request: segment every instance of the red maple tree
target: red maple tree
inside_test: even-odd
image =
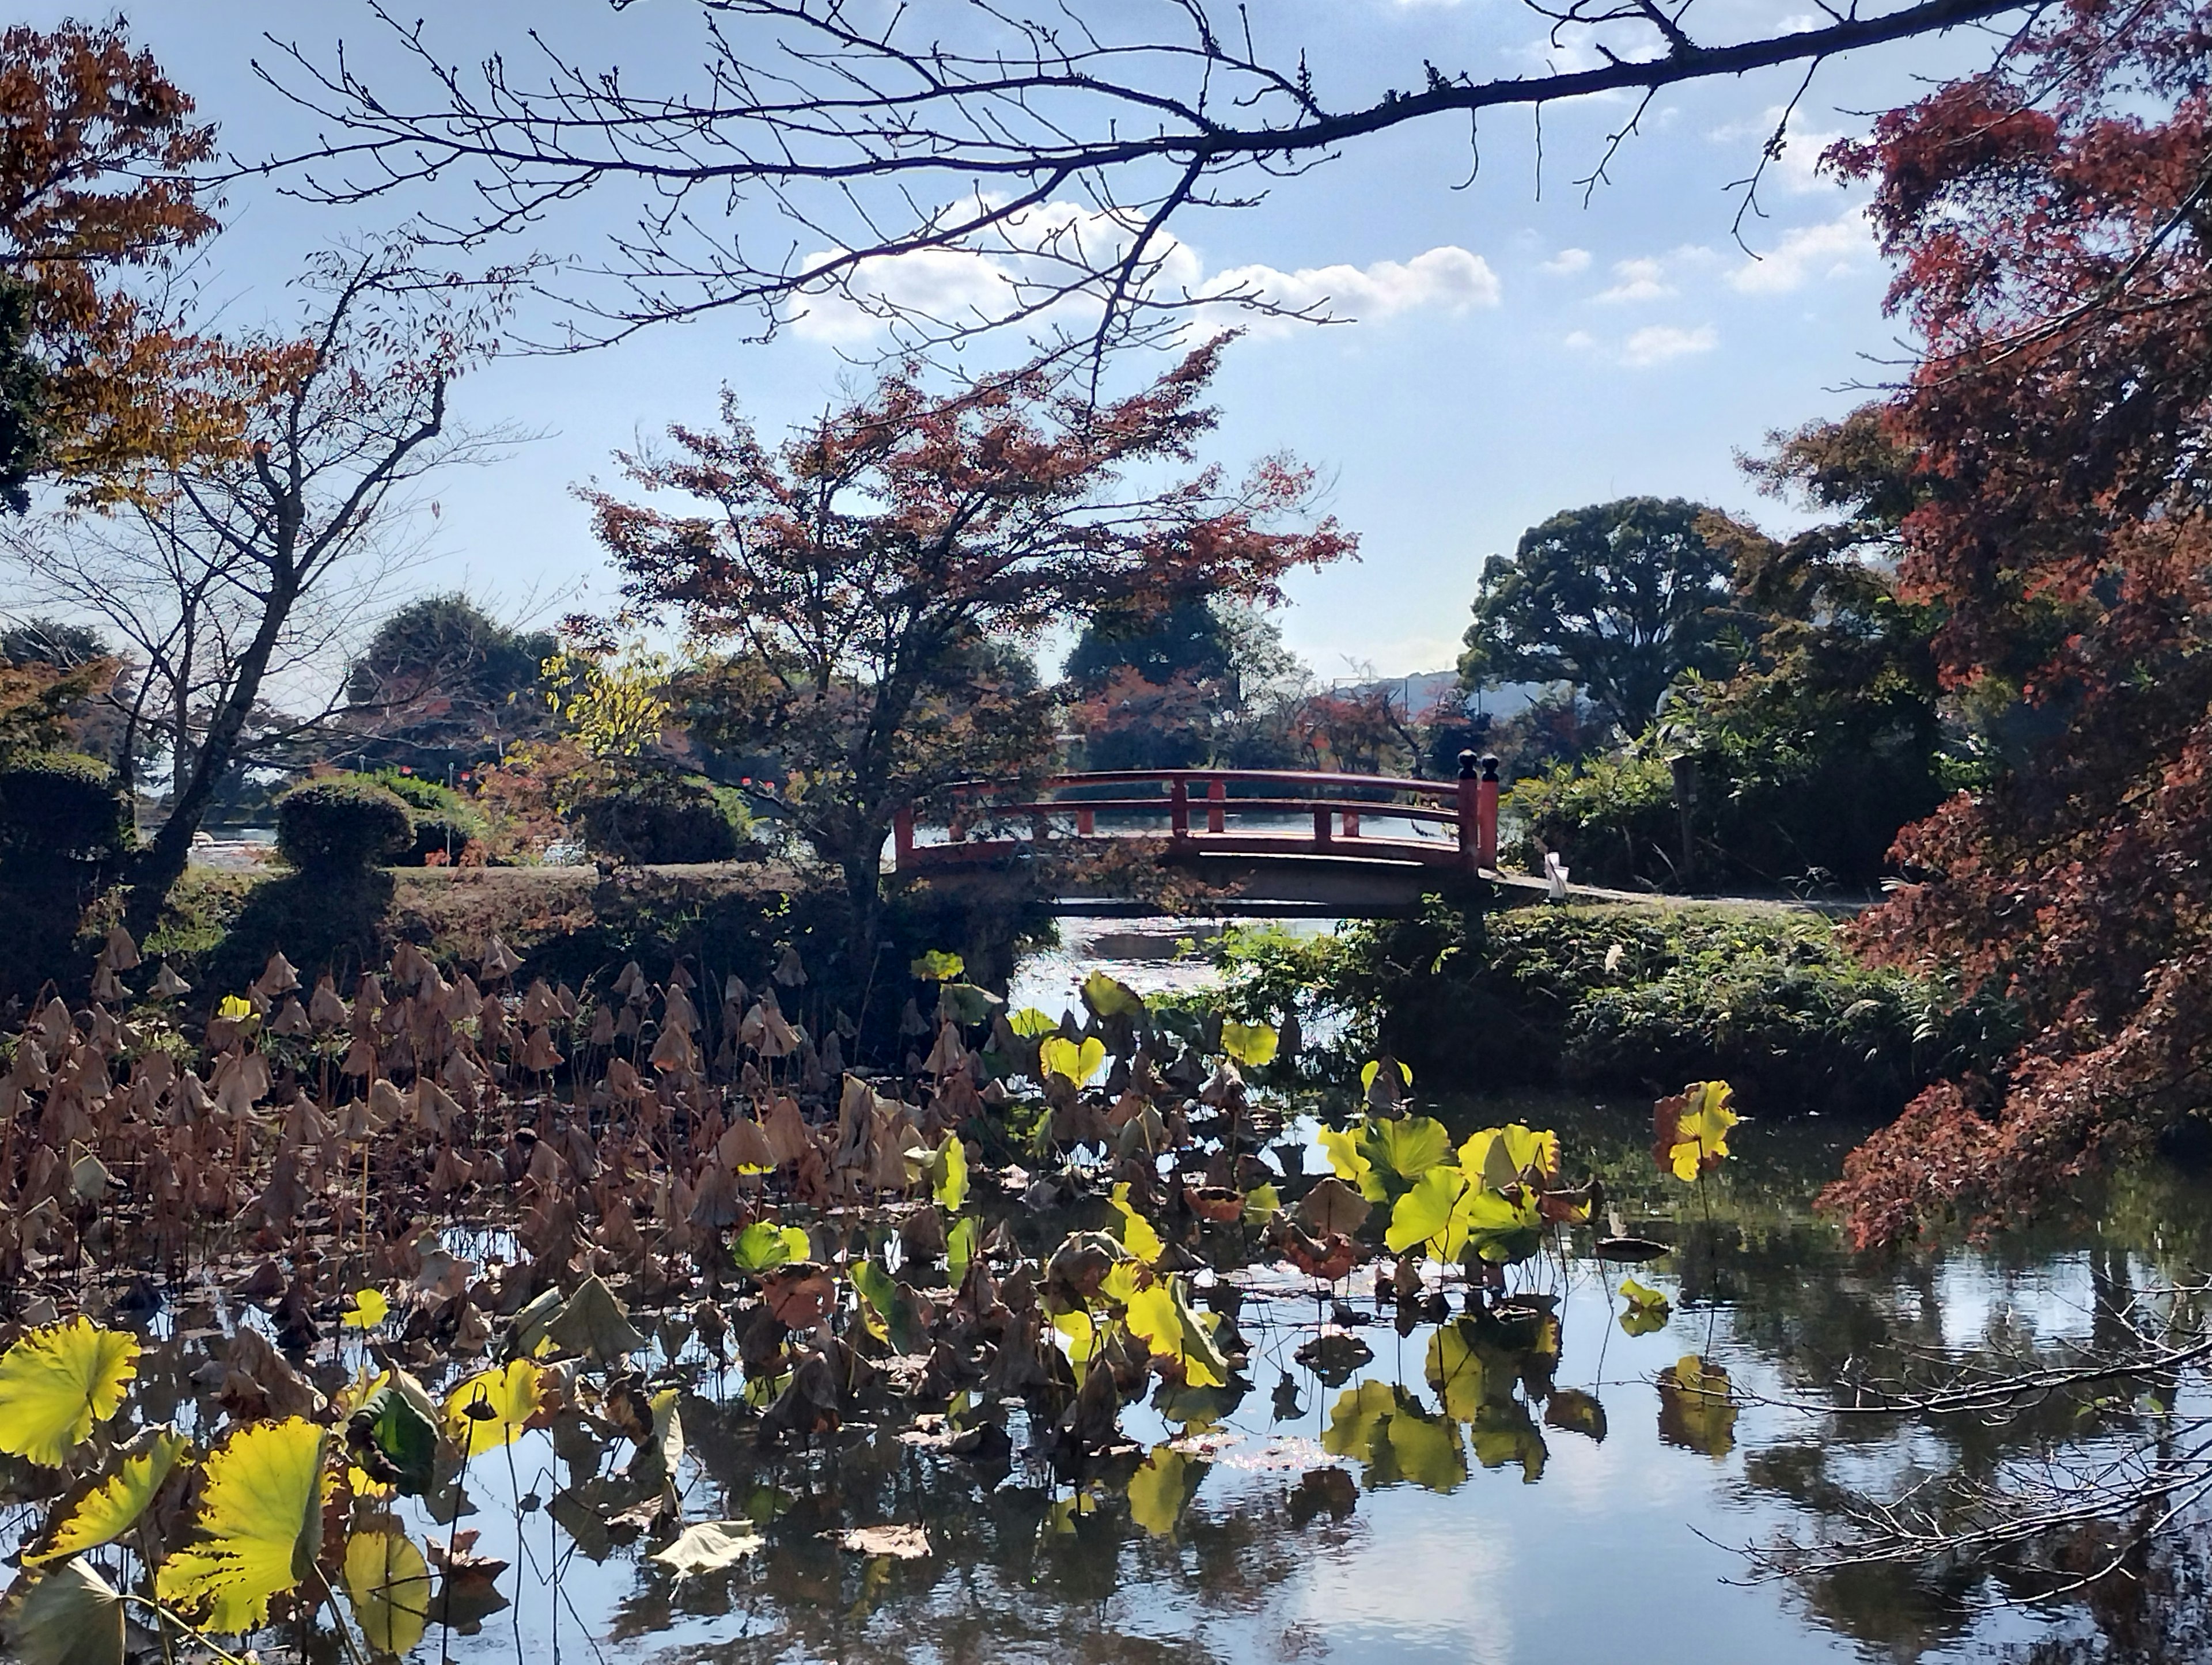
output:
[[[1868,142],[1834,153],[1845,172],[1876,178],[1875,222],[1899,272],[1890,298],[1925,340],[1920,363],[1887,413],[1895,437],[1922,459],[1929,492],[1903,526],[1902,591],[1942,610],[1936,653],[1949,688],[1983,718],[2002,768],[1989,789],[1955,799],[1901,836],[1897,854],[1926,875],[1863,922],[1859,939],[1876,957],[1946,973],[2014,1004],[2027,1039],[1999,1072],[1932,1089],[1853,1155],[1828,1200],[1846,1209],[1861,1242],[1891,1240],[1946,1215],[1991,1223],[2049,1198],[2105,1156],[2148,1139],[2212,1103],[2212,9],[2201,0],[2077,0],[2039,23],[2002,64],[1882,118]]]
[[[635,613],[677,616],[694,640],[728,652],[720,680],[727,733],[784,761],[789,784],[766,808],[788,820],[842,875],[865,914],[878,896],[879,853],[896,812],[947,784],[979,775],[1005,779],[1040,772],[1050,737],[1040,704],[1004,651],[1113,608],[1158,609],[1198,595],[1274,599],[1285,573],[1352,554],[1356,540],[1328,519],[1310,523],[1311,472],[1280,457],[1265,459],[1234,483],[1213,466],[1174,478],[1217,421],[1203,398],[1227,343],[1224,336],[1195,349],[1144,390],[1103,405],[1048,362],[940,392],[906,368],[773,447],[758,438],[728,394],[719,428],[671,428],[672,453],[622,459],[635,486],[682,500],[669,511],[599,490],[586,493]]]

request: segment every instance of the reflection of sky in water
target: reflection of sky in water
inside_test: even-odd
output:
[[[1663,1332],[1632,1338],[1618,1329],[1607,1279],[1592,1262],[1537,1268],[1533,1285],[1560,1294],[1564,1342],[1555,1386],[1595,1393],[1609,1419],[1605,1442],[1547,1427],[1541,1479],[1528,1484],[1516,1464],[1485,1470],[1466,1446],[1468,1475],[1444,1495],[1402,1482],[1362,1492],[1350,1519],[1292,1524],[1284,1498],[1328,1431],[1333,1407],[1362,1379],[1401,1383],[1432,1409],[1425,1326],[1404,1340],[1380,1322],[1362,1327],[1376,1358],[1340,1389],[1320,1386],[1289,1361],[1317,1316],[1311,1299],[1259,1279],[1242,1316],[1255,1386],[1218,1433],[1227,1436],[1171,1540],[1141,1533],[1110,1497],[1072,1539],[1038,1540],[1042,1495],[1009,1523],[953,1464],[943,1485],[894,1486],[890,1517],[924,1522],[940,1550],[933,1562],[884,1568],[872,1594],[860,1559],[779,1529],[768,1553],[734,1577],[677,1590],[630,1546],[599,1567],[575,1553],[541,1513],[525,1519],[526,1567],[562,1556],[561,1651],[568,1659],[1113,1661],[1310,1659],[1400,1665],[1450,1661],[1521,1665],[1559,1660],[1725,1665],[1736,1662],[1984,1659],[1993,1644],[2045,1634],[2047,1622],[2019,1607],[1985,1611],[1964,1632],[1941,1616],[1887,1612],[1878,1595],[1826,1619],[1795,1586],[1747,1586],[1735,1546],[1818,1524],[1746,1475],[1746,1456],[1790,1442],[1829,1446],[1834,1478],[1881,1482],[1908,1444],[1929,1462],[1946,1454],[1936,1437],[1837,1428],[1787,1408],[1745,1404],[1731,1450],[1718,1459],[1660,1440],[1656,1376],[1684,1354],[1705,1352],[1751,1393],[1787,1395],[1794,1385],[1729,1310],[1678,1310]],[[2000,1302],[2051,1334],[2081,1333],[2091,1287],[2087,1255],[2066,1254],[2002,1271],[1963,1251],[1931,1268],[1952,1340],[1972,1339]],[[454,1647],[465,1660],[553,1657],[555,1593],[533,1576],[520,1603]],[[480,1553],[517,1559],[506,1462],[498,1455],[478,1459]],[[1917,1314],[1920,1291],[1831,1266],[1806,1267],[1807,1286],[1846,1285]],[[514,1446],[514,1471],[524,1490],[550,1497],[556,1465],[543,1434]],[[684,1502],[688,1518],[713,1518],[743,1508],[695,1471]],[[1176,1431],[1143,1405],[1124,1411],[1131,1437],[1152,1445]],[[1300,1379],[1301,1414],[1273,1422],[1271,1396],[1284,1368]],[[810,1464],[791,1458],[757,1474],[801,1489]],[[1680,1292],[1668,1261],[1643,1277],[1672,1296]],[[1043,1482],[1018,1467],[1000,1501]],[[836,1524],[872,1523],[857,1494]]]

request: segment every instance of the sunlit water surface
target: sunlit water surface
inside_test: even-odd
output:
[[[1618,1271],[1574,1254],[1519,1267],[1516,1282],[1557,1306],[1539,1347],[1492,1352],[1439,1389],[1437,1324],[1401,1329],[1363,1267],[1334,1312],[1282,1265],[1235,1272],[1249,1390],[1127,1407],[1123,1425],[1140,1449],[1073,1483],[1028,1459],[1018,1412],[1011,1473],[982,1474],[895,1423],[847,1426],[826,1450],[763,1453],[735,1372],[702,1371],[685,1406],[684,1516],[761,1522],[768,1547],[734,1571],[680,1582],[646,1558],[650,1543],[570,1534],[576,1512],[550,1506],[576,1473],[544,1432],[471,1467],[476,1553],[513,1563],[492,1612],[437,1615],[417,1659],[623,1661],[1303,1661],[1659,1665],[1989,1659],[2083,1623],[2075,1610],[2017,1605],[1977,1572],[1756,1583],[1743,1547],[1832,1531],[1832,1487],[1893,1486],[2048,1437],[2041,1424],[1996,1433],[1838,1419],[1804,1411],[1844,1359],[1891,1346],[1966,1349],[1989,1337],[2086,1335],[2099,1295],[2162,1282],[2181,1267],[2087,1232],[1878,1262],[1850,1257],[1808,1203],[1861,1129],[1758,1115],[1736,1134],[1737,1158],[1708,1196],[1656,1176],[1648,1157],[1649,1105],[1566,1098],[1444,1104],[1454,1133],[1512,1117],[1559,1129],[1571,1172],[1588,1163],[1612,1177],[1634,1229],[1679,1249],[1636,1274],[1674,1303],[1663,1327],[1628,1334]],[[1065,945],[1024,967],[1013,996],[1056,1013],[1097,963],[1146,991],[1198,987],[1208,973],[1172,951],[1188,927],[1071,926]],[[1661,1374],[1698,1354],[1729,1376],[1734,1414],[1670,1411]],[[931,1553],[921,1559],[863,1559],[826,1534],[886,1522],[923,1526]],[[1357,1336],[1372,1358],[1322,1376],[1294,1357],[1328,1328]],[[2201,1191],[2175,1182],[2163,1205],[2212,1219]],[[410,1505],[417,1538],[447,1530]],[[1443,1290],[1455,1324],[1465,1291]]]

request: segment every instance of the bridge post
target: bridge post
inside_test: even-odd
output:
[[[1473,750],[1463,750],[1459,754],[1456,799],[1458,847],[1462,871],[1473,876],[1483,868],[1481,829],[1481,784],[1478,774],[1478,758]]]
[[[1360,835],[1360,812],[1353,810],[1344,810],[1341,814],[1342,832],[1346,838],[1358,838]]]
[[[1179,844],[1187,842],[1189,835],[1189,811],[1187,783],[1180,775],[1170,782],[1170,830],[1172,841]]]
[[[1316,846],[1326,848],[1333,842],[1334,811],[1325,807],[1314,810],[1314,835]]]
[[[912,867],[915,851],[915,811],[911,805],[902,807],[895,812],[894,823],[893,861],[894,871],[905,871]]]
[[[1500,783],[1498,775],[1499,760],[1495,755],[1486,755],[1482,760],[1482,775],[1478,784],[1479,861],[1483,869],[1495,870],[1497,865]]]
[[[1217,778],[1209,781],[1207,791],[1207,831],[1211,834],[1223,834],[1225,830],[1225,781]]]
[[[1088,808],[1081,808],[1077,811],[1077,829],[1079,836],[1090,837],[1095,835],[1095,811]]]

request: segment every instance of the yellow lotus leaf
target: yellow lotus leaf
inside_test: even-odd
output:
[[[1081,1307],[1053,1316],[1052,1322],[1054,1328],[1064,1340],[1064,1349],[1073,1366],[1079,1386],[1085,1378],[1090,1361],[1097,1348],[1097,1332],[1090,1313]]]
[[[1058,1027],[1058,1022],[1042,1010],[1033,1007],[1024,1007],[1012,1012],[1006,1019],[1012,1034],[1023,1039],[1036,1039],[1052,1034]]]
[[[1324,1127],[1319,1130],[1318,1139],[1336,1177],[1356,1188],[1370,1203],[1389,1200],[1389,1194],[1374,1170],[1374,1164],[1362,1149],[1357,1133]]]
[[[327,1431],[315,1424],[296,1417],[243,1428],[207,1459],[196,1540],[172,1553],[156,1571],[156,1595],[165,1605],[191,1612],[206,1611],[205,1627],[219,1633],[240,1633],[266,1624],[269,1597],[294,1588],[312,1572],[321,1538]]]
[[[404,1656],[418,1645],[425,1634],[431,1601],[432,1579],[425,1558],[404,1532],[394,1528],[358,1532],[347,1543],[343,1580],[356,1619],[371,1649],[380,1655]]]
[[[106,1422],[120,1408],[126,1384],[135,1376],[140,1343],[130,1334],[98,1328],[82,1316],[28,1331],[0,1357],[0,1450],[49,1468],[61,1467],[73,1449],[88,1437],[95,1422]]]
[[[1152,1536],[1170,1538],[1204,1469],[1164,1443],[1155,1447],[1128,1482],[1127,1492],[1133,1522]]]
[[[1732,1091],[1726,1082],[1713,1081],[1691,1084],[1682,1094],[1655,1103],[1655,1160],[1684,1182],[1694,1181],[1701,1172],[1717,1168],[1728,1156],[1727,1134],[1741,1119],[1731,1108]]]
[[[1533,1183],[1540,1188],[1550,1185],[1557,1177],[1559,1164],[1559,1141],[1554,1131],[1535,1131],[1518,1123],[1477,1131],[1458,1148],[1459,1164],[1470,1182],[1503,1191],[1517,1183]]]
[[[1133,989],[1113,978],[1103,970],[1094,969],[1086,977],[1080,992],[1086,1005],[1102,1019],[1123,1015],[1141,1018],[1146,1011],[1144,1000]]]
[[[343,1313],[342,1322],[347,1328],[370,1328],[382,1323],[389,1315],[389,1302],[385,1295],[374,1289],[362,1289],[356,1293],[352,1306]]]
[[[37,1566],[113,1540],[137,1522],[191,1443],[185,1437],[166,1427],[149,1430],[118,1458],[110,1474],[83,1496],[54,1528],[50,1544],[22,1557],[26,1566]]]
[[[1186,1384],[1197,1388],[1221,1387],[1226,1384],[1228,1366],[1210,1334],[1182,1299],[1178,1280],[1170,1279],[1136,1293],[1126,1305],[1125,1320],[1130,1331],[1146,1340],[1153,1358],[1177,1360]]]
[[[1226,1020],[1221,1027],[1222,1050],[1238,1064],[1255,1069],[1270,1064],[1277,1055],[1280,1041],[1277,1030],[1265,1024],[1247,1024]]]
[[[1103,1042],[1095,1036],[1085,1038],[1079,1045],[1056,1035],[1041,1042],[1039,1052],[1040,1067],[1048,1075],[1058,1075],[1079,1086],[1087,1084],[1103,1064],[1106,1051]]]
[[[1468,1210],[1465,1201],[1470,1188],[1466,1176],[1456,1167],[1440,1165],[1429,1170],[1395,1203],[1385,1239],[1388,1249],[1399,1255],[1421,1246],[1439,1261],[1457,1260],[1467,1242]]]
[[[1117,1235],[1124,1247],[1138,1260],[1150,1265],[1164,1252],[1164,1243],[1152,1224],[1128,1202],[1129,1184],[1125,1182],[1115,1184],[1109,1198],[1112,1206],[1122,1218]]]
[[[470,1376],[453,1389],[445,1401],[444,1415],[447,1436],[466,1454],[498,1449],[513,1442],[539,1412],[544,1400],[541,1368],[528,1359],[519,1358]]]
[[[930,1167],[934,1200],[942,1206],[957,1212],[963,1205],[969,1188],[969,1165],[964,1146],[957,1128],[948,1132],[939,1152],[933,1158]]]

